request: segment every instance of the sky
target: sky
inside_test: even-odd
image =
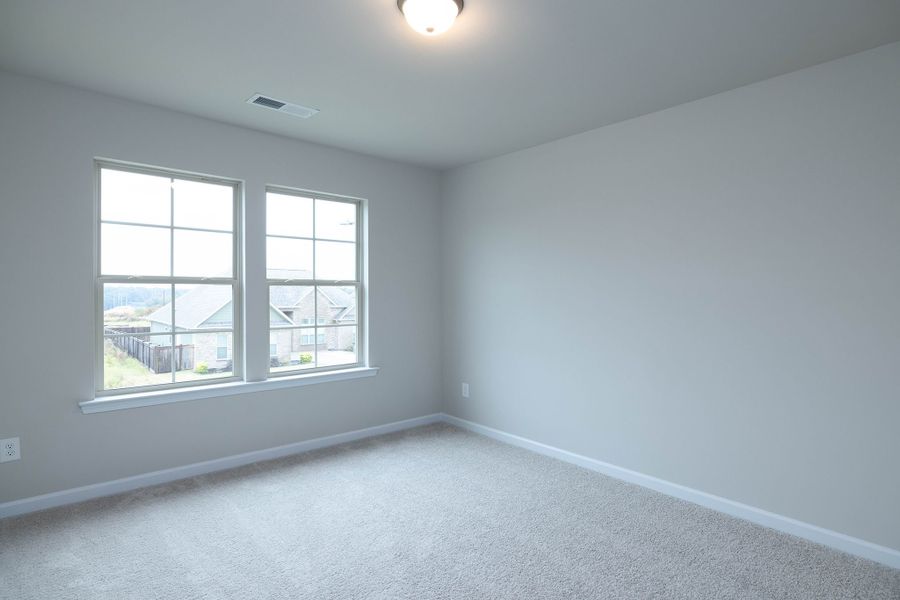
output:
[[[233,188],[227,185],[177,179],[101,168],[101,270],[103,275],[127,276],[233,277]],[[315,273],[316,279],[351,280],[356,279],[356,204],[268,192],[267,196],[267,265],[271,277],[284,277],[283,273],[273,272],[288,270]]]

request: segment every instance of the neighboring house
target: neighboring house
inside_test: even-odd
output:
[[[308,326],[319,325],[325,329],[313,330],[302,330],[293,335],[291,352],[312,352],[317,345],[320,351],[324,349],[339,350],[354,350],[356,335],[355,328],[338,328],[326,326],[356,323],[356,306],[352,288],[332,287],[318,287],[318,294],[314,296],[312,287],[282,286],[272,286],[271,306],[297,326]]]
[[[271,328],[319,325],[319,330],[272,330],[270,336],[270,357],[279,364],[286,365],[298,360],[300,354],[329,350],[355,350],[356,328],[335,328],[327,325],[356,323],[356,310],[352,288],[331,287],[319,288],[319,294],[313,295],[311,286],[273,286],[269,313]],[[233,324],[231,291],[229,287],[208,285],[197,287],[176,298],[175,331],[231,328]],[[226,333],[195,333],[177,335],[176,344],[194,344],[194,364],[206,363],[210,370],[218,371],[231,369],[233,338]],[[171,332],[172,306],[170,302],[149,315],[150,334]]]
[[[199,286],[176,299],[175,332],[200,329],[225,329],[233,327],[231,288],[226,286]],[[194,345],[194,366],[204,362],[211,371],[221,371],[230,369],[233,361],[233,337],[226,333],[210,333],[179,334],[175,341],[179,345]],[[172,332],[172,304],[168,303],[152,313],[147,318],[150,322],[150,334]]]

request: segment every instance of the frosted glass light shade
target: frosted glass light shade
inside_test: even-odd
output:
[[[424,35],[433,36],[443,33],[451,27],[462,8],[462,1],[458,0],[399,0],[398,5],[409,25],[416,31]]]

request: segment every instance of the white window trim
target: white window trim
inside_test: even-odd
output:
[[[232,285],[232,326],[228,330],[232,335],[232,344],[243,348],[243,267],[240,249],[243,237],[242,216],[243,182],[239,180],[167,168],[150,166],[103,158],[94,158],[94,245],[95,325],[94,398],[117,396],[123,393],[134,394],[216,385],[224,383],[240,381],[244,375],[243,354],[236,355],[232,352],[232,375],[214,379],[209,382],[186,381],[147,386],[104,390],[103,362],[104,344],[103,287],[105,283],[126,283],[201,284],[219,283]],[[100,181],[102,169],[108,169],[231,186],[234,190],[232,230],[233,241],[232,278],[218,278],[160,277],[103,276],[101,268],[101,188]],[[184,333],[201,333],[206,331],[184,331]],[[174,262],[174,253],[169,259]],[[169,227],[174,227],[173,221]],[[175,329],[173,320],[173,334]]]
[[[356,287],[357,317],[355,325],[344,325],[357,327],[357,362],[352,364],[280,371],[268,370],[267,378],[291,378],[298,375],[324,373],[368,367],[368,296],[369,292],[368,271],[368,204],[365,199],[356,197],[339,195],[311,190],[274,185],[266,185],[264,199],[270,193],[289,195],[316,200],[339,202],[354,204],[357,209],[356,256],[357,262],[357,279],[352,282],[311,279],[307,280],[279,280],[266,277],[267,287],[283,285],[310,286],[314,288],[331,286],[350,285]],[[316,293],[314,314],[317,323],[303,326],[269,328],[271,331],[313,328],[317,330],[322,327],[318,324],[318,296]],[[303,239],[331,241],[325,238],[316,238],[314,229],[312,237]],[[315,250],[312,257],[315,266]],[[267,290],[267,299],[271,296]],[[337,327],[342,325],[331,325]]]
[[[241,381],[206,385],[180,389],[164,389],[157,391],[98,397],[94,399],[78,403],[82,413],[88,414],[130,409],[151,406],[258,392],[364,378],[373,377],[378,373],[379,369],[375,367],[359,367],[334,371],[312,373],[299,375],[293,374],[289,377],[275,377],[264,381],[250,382]]]
[[[265,373],[265,379],[249,381],[251,377],[259,377],[264,374],[246,364],[251,357],[243,358],[248,351],[248,338],[245,334],[248,323],[241,318],[243,313],[245,278],[240,248],[249,243],[265,242],[265,230],[259,240],[243,229],[243,198],[246,193],[244,180],[216,177],[173,169],[153,167],[106,158],[95,158],[94,281],[100,280],[100,205],[99,186],[100,168],[104,166],[149,173],[232,184],[236,186],[235,216],[233,231],[236,240],[234,318],[232,331],[234,369],[240,365],[242,375],[219,379],[207,384],[184,382],[144,388],[131,388],[124,390],[95,391],[93,398],[79,403],[82,413],[89,414],[220,397],[372,377],[380,371],[369,364],[368,331],[369,318],[368,299],[369,290],[368,267],[368,201],[364,198],[334,195],[317,191],[268,185],[262,191],[262,202],[267,191],[298,194],[358,203],[357,253],[358,261],[358,286],[364,291],[357,296],[358,360],[357,364],[281,373]],[[100,338],[97,347],[102,353],[102,301],[98,298],[95,318],[99,319],[95,327]],[[99,356],[94,368],[95,390],[102,384]],[[267,292],[265,320],[251,325],[269,324]],[[265,363],[268,367],[270,357],[266,356]]]

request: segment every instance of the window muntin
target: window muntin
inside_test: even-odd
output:
[[[270,343],[276,347],[270,362],[270,374],[330,370],[360,365],[361,304],[363,297],[360,233],[361,205],[359,201],[325,195],[269,189],[267,193],[267,275],[269,286]]]
[[[231,352],[240,331],[235,306],[240,300],[238,237],[238,184],[234,182],[104,162],[98,164],[98,268],[97,289],[99,321],[97,360],[97,394],[202,384],[237,378],[241,371]],[[225,353],[220,352],[223,335]]]

